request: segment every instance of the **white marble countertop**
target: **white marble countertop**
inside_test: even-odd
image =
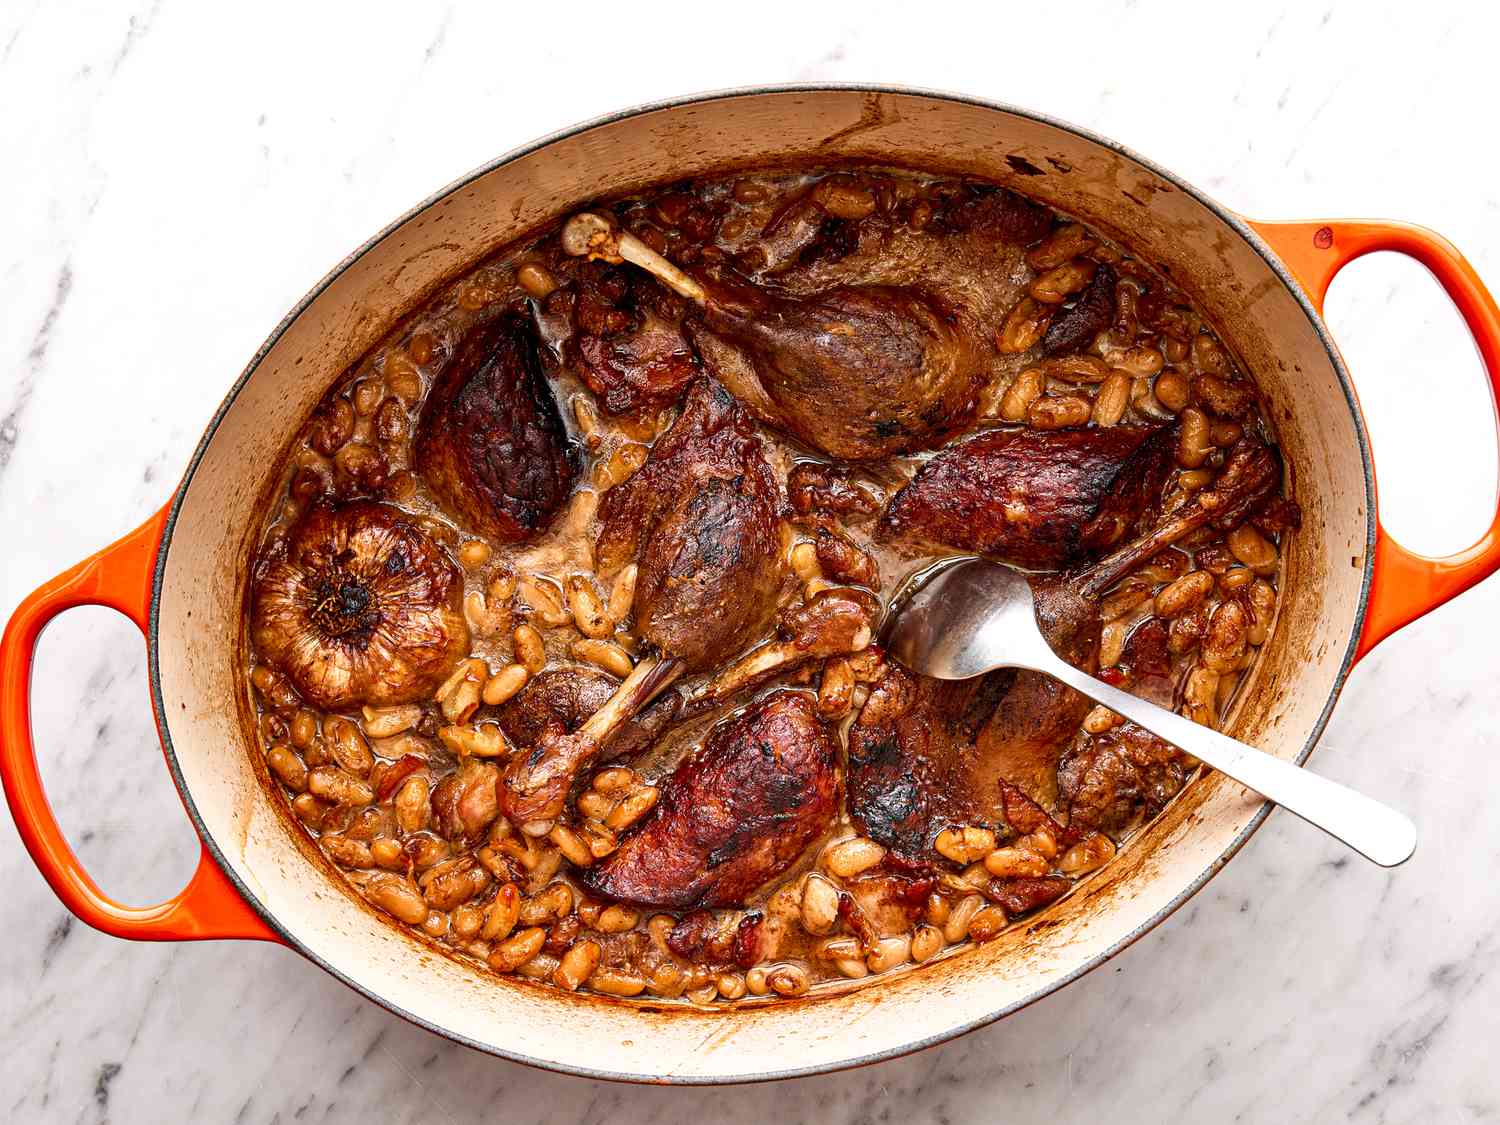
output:
[[[988,5],[971,18],[928,5],[756,3],[731,22],[702,5],[648,17],[649,3],[606,15],[609,51],[573,58],[575,6],[262,3],[232,6],[136,0],[100,7],[18,0],[0,11],[0,528],[0,614],[36,585],[139,522],[166,499],[214,406],[272,324],[334,262],[416,199],[515,144],[589,116],[669,94],[770,80],[874,80],[949,88],[1040,109],[1133,145],[1235,207],[1260,217],[1389,216],[1439,227],[1500,285],[1500,152],[1492,143],[1494,6],[1264,3],[1221,22],[1207,5]],[[839,1075],[720,1092],[628,1088],[539,1073],[454,1046],[387,1015],[288,951],[248,944],[136,945],[98,935],[64,913],[0,817],[0,914],[9,952],[0,983],[0,1115],[11,1121],[610,1121],[689,1120],[818,1122],[1039,1120],[1468,1121],[1499,1115],[1500,909],[1489,864],[1500,848],[1488,783],[1500,782],[1500,700],[1493,689],[1500,581],[1406,629],[1356,671],[1313,765],[1408,810],[1423,830],[1418,857],[1394,873],[1375,869],[1282,813],[1192,903],[1109,965],[997,1026],[909,1058]],[[1367,261],[1336,285],[1329,312],[1372,418],[1389,523],[1416,548],[1454,549],[1476,534],[1493,502],[1493,437],[1474,351],[1430,280],[1410,262]],[[119,898],[152,902],[182,885],[197,852],[154,743],[139,640],[124,621],[103,610],[74,612],[47,635],[36,680],[37,733],[52,799],[87,865]]]

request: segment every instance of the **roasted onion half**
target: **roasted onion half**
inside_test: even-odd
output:
[[[283,551],[263,562],[254,585],[251,623],[252,639],[261,656],[283,673],[309,703],[331,712],[361,705],[384,706],[427,699],[469,649],[469,631],[462,610],[463,587],[459,570],[439,544],[393,507],[371,501],[354,501],[337,506],[315,505],[292,530]]]

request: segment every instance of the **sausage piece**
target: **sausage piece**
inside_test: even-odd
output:
[[[805,850],[827,831],[836,809],[835,740],[817,716],[812,696],[801,692],[781,692],[763,698],[738,717],[716,726],[699,752],[683,761],[662,786],[662,795],[652,814],[601,864],[577,875],[586,888],[606,898],[646,906],[681,910],[742,905],[753,891],[789,868]]]

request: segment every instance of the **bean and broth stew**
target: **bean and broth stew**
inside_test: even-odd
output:
[[[686,183],[616,202],[490,258],[439,292],[334,385],[288,452],[253,561],[246,676],[260,754],[292,813],[360,897],[456,956],[565,989],[710,1004],[749,996],[794,997],[983,943],[1111,860],[1119,844],[1185,785],[1196,763],[1113,713],[1034,673],[1005,671],[960,684],[924,680],[886,661],[875,642],[886,597],[904,576],[947,554],[980,552],[1032,572],[1039,591],[1067,592],[1067,611],[1043,626],[1064,658],[1210,726],[1218,724],[1274,626],[1282,544],[1299,522],[1257,389],[1183,293],[1111,240],[997,186],[901,170],[782,170]]]

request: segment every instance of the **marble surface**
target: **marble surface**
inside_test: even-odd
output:
[[[972,17],[931,5],[757,3],[746,21],[700,6],[614,8],[595,16],[609,50],[579,50],[580,5],[205,4],[128,0],[105,6],[11,0],[0,20],[0,614],[45,579],[136,524],[166,499],[215,404],[272,324],[330,265],[408,205],[473,166],[536,135],[627,104],[689,91],[764,81],[863,79],[945,87],[1038,108],[1133,145],[1244,212],[1269,218],[1371,213],[1439,227],[1500,284],[1500,151],[1482,141],[1495,100],[1492,49],[1500,18],[1489,4],[1261,3],[1221,17],[1208,5],[990,5]],[[843,1074],[721,1092],[626,1088],[540,1073],[461,1049],[386,1015],[291,953],[250,944],[132,945],[75,924],[35,872],[7,818],[0,826],[0,907],[9,967],[0,977],[0,1116],[11,1121],[607,1121],[775,1119],[788,1122],[1095,1120],[1458,1122],[1500,1115],[1500,1080],[1491,1056],[1500,1027],[1500,907],[1489,866],[1500,845],[1489,785],[1500,780],[1492,632],[1500,623],[1500,584],[1492,582],[1386,642],[1353,676],[1314,765],[1410,811],[1423,830],[1418,857],[1397,872],[1379,871],[1282,813],[1188,907],[1106,967],[1000,1025],[906,1059]],[[1372,416],[1389,523],[1415,547],[1453,550],[1473,537],[1493,503],[1494,444],[1476,359],[1451,309],[1417,266],[1379,259],[1353,268],[1335,287],[1329,312]],[[37,732],[50,793],[73,842],[105,887],[128,901],[155,901],[182,885],[197,851],[156,749],[146,702],[142,646],[127,622],[101,609],[71,613],[46,636],[36,679]]]

